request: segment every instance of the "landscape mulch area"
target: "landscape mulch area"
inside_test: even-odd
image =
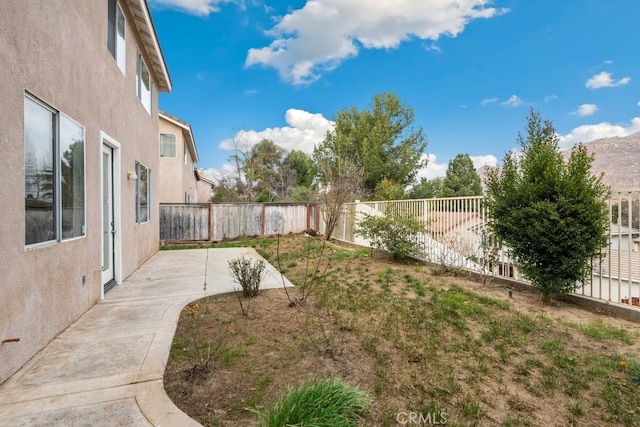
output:
[[[206,426],[255,425],[256,415],[247,409],[265,411],[290,387],[309,379],[336,376],[365,390],[374,399],[360,425],[375,426],[406,425],[411,415],[418,421],[454,425],[625,425],[640,426],[640,385],[635,383],[627,371],[640,361],[639,325],[561,302],[546,304],[535,293],[517,292],[510,299],[504,285],[442,274],[441,270],[415,262],[397,263],[384,254],[356,248],[323,243],[318,237],[288,236],[283,238],[246,240],[236,244],[253,247],[295,284],[296,288],[265,290],[250,300],[248,317],[243,315],[237,294],[218,295],[194,302],[183,309],[165,374],[165,389],[176,406]]]

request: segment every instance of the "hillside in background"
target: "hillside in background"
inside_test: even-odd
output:
[[[595,154],[595,158],[592,168],[592,173],[597,174],[604,173],[604,182],[612,187],[612,189],[628,189],[640,187],[640,132],[623,137],[613,137],[596,140],[585,144],[589,152]],[[567,157],[570,153],[570,149],[562,153]]]
[[[592,173],[597,174],[604,173],[603,181],[613,189],[625,189],[640,188],[640,132],[623,137],[615,137],[599,139],[585,144],[590,154],[594,154],[595,158],[592,168]],[[484,166],[476,170],[481,177],[484,189],[484,181],[491,167]],[[570,154],[571,150],[566,150],[562,152],[567,159]]]

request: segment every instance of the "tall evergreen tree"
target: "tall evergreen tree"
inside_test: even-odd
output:
[[[336,176],[338,160],[352,164],[363,174],[365,190],[370,194],[374,192],[378,184],[385,179],[403,187],[413,180],[418,170],[424,164],[422,157],[427,144],[421,127],[413,127],[414,113],[411,108],[401,103],[394,93],[382,93],[374,96],[370,110],[359,110],[355,107],[340,111],[335,118],[335,127],[314,150],[314,162],[336,169],[331,175]]]
[[[442,179],[440,178],[428,179],[423,177],[420,181],[411,188],[408,193],[406,198],[411,199],[424,199],[441,197],[442,193]]]
[[[481,179],[476,171],[469,154],[459,154],[449,162],[445,177],[443,180],[441,194],[442,197],[461,197],[482,195]]]
[[[605,201],[610,191],[599,177],[593,176],[590,171],[593,159],[582,144],[572,150],[570,157],[566,163],[558,149],[558,137],[551,122],[541,120],[540,115],[532,110],[528,119],[526,136],[518,136],[521,153],[509,153],[505,156],[502,169],[492,171],[487,178],[487,199],[492,219],[490,226],[494,234],[501,239],[514,258],[520,271],[547,298],[572,291],[590,275],[590,260],[599,256],[606,241],[606,234],[609,221]]]

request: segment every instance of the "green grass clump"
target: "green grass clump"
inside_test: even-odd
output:
[[[587,335],[598,341],[604,341],[616,339],[630,345],[632,342],[630,335],[625,329],[615,327],[601,320],[599,320],[588,324],[578,325],[577,329]]]
[[[256,410],[252,410],[258,417],[259,426],[268,427],[301,426],[328,427],[348,427],[355,426],[360,416],[372,401],[365,392],[344,382],[336,377],[323,380],[312,380],[289,389],[288,393],[271,408],[265,412],[260,412]]]
[[[635,363],[634,365],[633,363],[629,369],[629,376],[630,380],[639,386],[640,386],[640,363]]]

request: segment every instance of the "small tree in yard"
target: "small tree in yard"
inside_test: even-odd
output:
[[[240,284],[243,296],[248,299],[246,307],[244,305],[240,296],[239,292],[235,291],[244,316],[249,316],[250,299],[258,295],[259,289],[266,273],[265,269],[266,267],[265,262],[261,259],[252,260],[243,256],[228,261],[228,269],[229,273],[234,280]]]
[[[336,159],[324,159],[319,162],[319,167],[321,179],[325,186],[319,191],[318,196],[319,201],[323,206],[322,213],[326,225],[324,235],[324,240],[330,240],[333,232],[339,220],[343,205],[350,200],[354,200],[363,191],[363,178],[362,171],[352,162],[347,159],[334,158]]]
[[[572,291],[591,274],[589,261],[600,255],[606,240],[608,217],[605,200],[610,191],[599,177],[592,176],[590,170],[593,159],[582,144],[573,149],[569,160],[565,162],[558,150],[559,139],[551,122],[541,120],[540,115],[532,110],[528,118],[526,138],[519,134],[518,141],[522,150],[520,154],[509,153],[505,156],[501,170],[492,170],[487,179],[487,199],[492,219],[490,227],[509,249],[523,275],[530,280],[546,299]]]
[[[419,256],[421,248],[419,244],[416,240],[417,235],[426,233],[426,226],[413,216],[402,211],[398,212],[391,209],[387,209],[383,216],[375,216],[365,214],[363,219],[358,222],[356,228],[356,234],[368,240],[373,248],[387,251],[391,253],[395,260],[401,260],[413,256]]]

